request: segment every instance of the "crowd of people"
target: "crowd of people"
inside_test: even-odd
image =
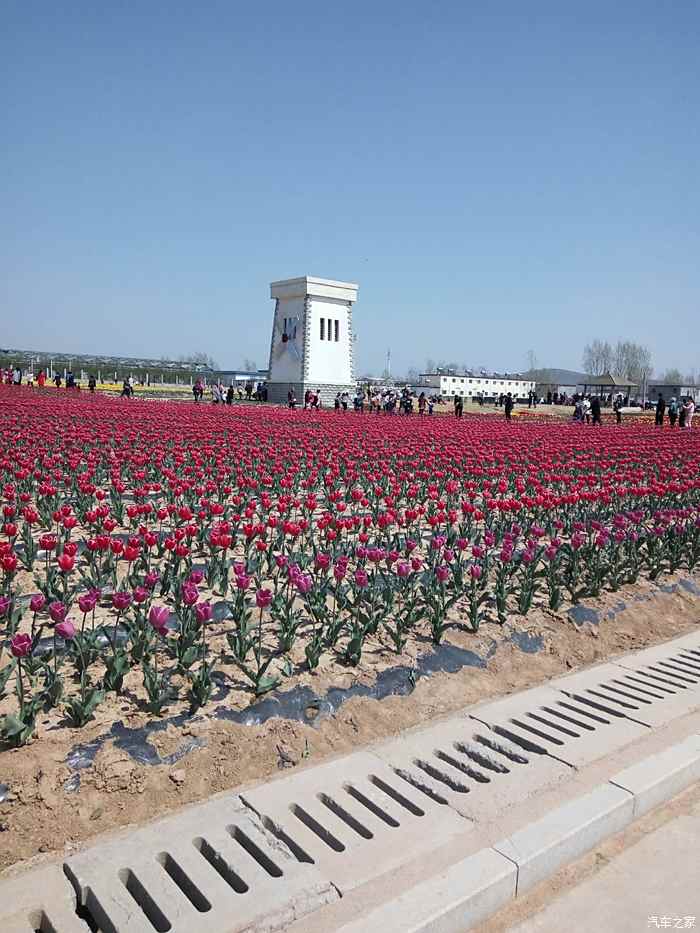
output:
[[[599,396],[580,396],[575,399],[573,418],[574,422],[598,425],[602,425],[601,412],[601,400]],[[614,406],[618,423],[621,423],[622,404],[617,407]]]
[[[658,398],[655,410],[655,425],[663,428],[666,412],[668,412],[668,419],[670,427],[675,427],[677,423],[680,429],[691,428],[695,410],[695,403],[691,396],[678,400],[675,396],[670,399],[667,409],[665,399],[661,393]]]
[[[24,384],[28,387],[44,388],[49,380],[45,369],[40,369],[36,375],[31,369],[25,375],[19,366],[14,366],[0,371],[0,381],[6,385],[12,385],[19,386]],[[73,371],[68,369],[65,378],[65,386],[69,389],[79,389],[80,387],[77,383]],[[56,372],[51,380],[58,389],[63,385],[63,378],[60,373]],[[94,391],[94,377],[89,377],[93,384],[90,391]]]
[[[417,407],[418,415],[432,415],[437,404],[442,404],[443,398],[421,391],[418,396],[407,386],[400,390],[392,386],[359,386],[353,395],[347,390],[337,392],[333,401],[335,412],[346,412],[351,409],[357,413],[413,414]],[[622,422],[623,411],[631,400],[621,394],[605,396],[591,395],[574,395],[572,399],[548,392],[546,399],[539,399],[534,390],[527,394],[528,408],[534,408],[541,402],[548,404],[574,404],[573,421],[582,424],[602,425],[601,405],[612,406],[618,425]],[[191,386],[194,402],[202,402],[207,387],[213,403],[232,405],[234,400],[267,401],[267,386],[263,383],[232,383],[227,387],[219,380],[206,387],[201,377]],[[663,395],[659,395],[655,408],[655,425],[664,426],[667,415],[670,428],[691,429],[696,406],[692,397],[678,398],[672,397],[667,405]],[[35,376],[31,370],[25,374],[18,365],[0,369],[0,381],[6,385],[44,387],[49,379],[45,370],[41,368]],[[319,410],[322,406],[321,390],[306,389],[302,404],[305,410]],[[506,420],[510,422],[516,399],[509,392],[495,397],[495,405],[504,409]],[[123,379],[121,397],[133,398],[135,390],[135,381],[133,375]],[[456,393],[452,399],[455,418],[462,418],[464,409],[464,397]],[[81,389],[70,369],[65,374],[65,389]],[[294,389],[290,387],[287,396],[287,404],[290,409],[297,409],[298,403]],[[87,383],[89,393],[95,393],[97,385],[96,377],[90,374]],[[57,371],[51,380],[58,389],[64,384],[64,377]],[[486,400],[481,391],[473,399],[482,407]]]
[[[198,377],[192,385],[192,392],[194,400],[197,404],[203,400],[206,387],[209,391],[212,403],[232,405],[234,400],[261,401],[267,401],[267,389],[264,383],[255,384],[251,382],[234,384],[232,381],[227,388],[221,380],[212,382],[207,388],[202,378]]]

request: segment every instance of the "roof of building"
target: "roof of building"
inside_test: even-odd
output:
[[[525,381],[532,381],[528,376],[520,373],[492,372],[472,371],[466,370],[464,371],[450,370],[435,372],[425,372],[420,374],[421,378],[432,376],[436,376],[448,378],[464,378],[491,379]]]
[[[672,383],[653,380],[649,382],[649,388],[676,388],[680,387],[690,389],[696,389],[700,388],[700,384],[690,382],[683,380],[673,383]]]
[[[543,367],[537,369],[531,370],[524,374],[524,378],[533,379],[542,384],[561,385],[573,386],[581,384],[593,377],[588,374],[576,371],[566,369],[547,367]]]
[[[627,388],[638,387],[636,383],[624,377],[614,375],[608,372],[599,376],[588,376],[583,380],[583,384],[589,387],[594,386]]]

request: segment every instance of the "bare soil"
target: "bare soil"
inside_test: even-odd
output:
[[[471,651],[486,660],[483,667],[464,666],[455,673],[436,673],[419,678],[409,695],[391,695],[380,701],[361,697],[350,698],[334,713],[308,722],[274,717],[259,725],[245,725],[220,718],[220,711],[243,709],[251,703],[251,692],[222,661],[220,668],[228,690],[194,717],[188,717],[184,703],[166,710],[161,730],[148,734],[152,758],[183,755],[161,764],[145,763],[128,750],[129,729],[136,730],[154,721],[134,700],[140,685],[127,679],[127,698],[112,697],[98,708],[95,719],[82,729],[69,728],[56,710],[41,718],[36,739],[24,748],[0,752],[0,802],[0,871],[38,855],[71,853],[98,834],[128,824],[140,823],[215,793],[261,779],[280,770],[318,762],[326,756],[354,751],[360,746],[480,701],[545,682],[553,676],[683,634],[700,626],[700,597],[682,586],[667,592],[682,576],[664,576],[660,586],[646,581],[587,602],[585,606],[616,615],[597,624],[574,625],[564,608],[556,614],[539,605],[526,618],[513,616],[505,627],[486,622],[475,635],[462,626],[450,627],[445,642]],[[418,657],[433,651],[427,639],[413,638],[399,657],[380,639],[370,644],[358,669],[347,669],[328,653],[315,673],[302,670],[301,659],[281,691],[303,684],[322,697],[329,688],[374,683],[378,674],[397,664],[411,666]],[[99,739],[92,759],[78,772],[66,761],[76,746],[87,746]],[[529,654],[511,641],[513,632],[541,636],[541,648]]]

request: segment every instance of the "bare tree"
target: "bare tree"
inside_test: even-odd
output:
[[[669,368],[660,375],[658,379],[659,382],[670,385],[680,385],[685,380],[679,369],[675,368]]]
[[[218,362],[211,356],[203,352],[196,352],[189,355],[181,355],[178,357],[178,361],[184,363],[207,367],[211,369],[220,369]]]
[[[406,376],[407,382],[411,384],[417,384],[419,380],[419,371],[413,366],[408,368]]]
[[[618,341],[613,352],[613,372],[620,377],[638,381],[640,385],[642,380],[650,378],[652,371],[652,356],[650,350],[645,346],[629,341]]]
[[[436,364],[434,360],[430,358],[427,358],[425,364],[425,373],[434,373],[436,369]]]
[[[642,399],[646,400],[648,388],[648,384],[653,374],[653,364],[651,351],[647,347],[641,346],[636,346],[635,350],[633,368],[632,372],[638,385],[640,386]]]
[[[606,341],[602,341],[598,339],[594,339],[592,343],[585,345],[582,361],[583,369],[588,374],[600,376],[613,369],[614,363],[614,354],[611,345]]]
[[[538,370],[538,360],[534,350],[530,349],[527,353],[527,367],[530,372]]]
[[[243,369],[247,372],[252,372],[257,370],[256,362],[246,357],[243,362]]]

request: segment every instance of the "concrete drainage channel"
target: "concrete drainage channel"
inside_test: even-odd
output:
[[[225,795],[94,846],[63,861],[0,882],[0,929],[5,933],[139,933],[301,930],[357,889],[471,833],[547,789],[566,783],[583,767],[700,708],[700,635],[694,634],[466,711],[430,727],[416,730],[348,756],[280,778],[241,793]],[[660,782],[647,774],[644,763],[511,836],[456,863],[433,885],[411,887],[395,901],[342,928],[348,930],[463,930],[603,837],[700,775],[700,736],[668,752],[668,775]],[[440,926],[419,923],[422,916],[441,916]],[[403,910],[410,911],[412,926],[396,924]]]

